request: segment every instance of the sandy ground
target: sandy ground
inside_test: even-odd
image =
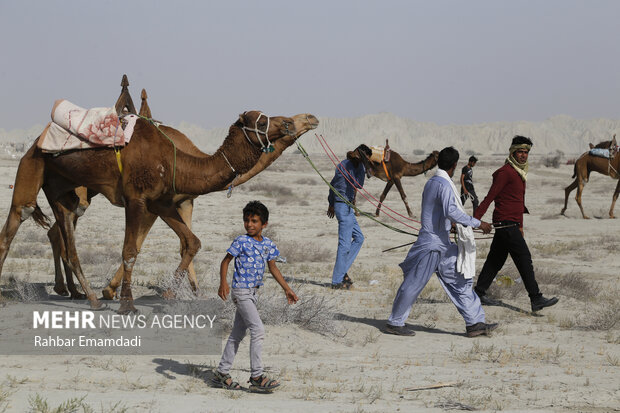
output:
[[[233,236],[243,233],[241,209],[249,200],[260,199],[270,208],[272,218],[265,233],[276,241],[288,262],[278,266],[304,301],[314,300],[321,314],[307,323],[274,321],[284,305],[284,294],[270,277],[262,292],[261,310],[267,325],[263,359],[270,373],[282,379],[283,386],[271,396],[229,391],[209,387],[210,370],[218,364],[219,354],[200,356],[126,356],[121,353],[105,356],[0,356],[0,411],[50,411],[77,398],[78,411],[200,412],[205,411],[326,411],[361,412],[470,410],[604,412],[620,410],[620,334],[618,284],[620,269],[620,222],[607,216],[615,181],[595,174],[585,189],[584,204],[592,219],[582,220],[572,195],[566,217],[560,216],[565,186],[571,182],[572,166],[544,167],[541,159],[533,155],[526,202],[532,215],[526,217],[526,234],[543,293],[560,297],[559,304],[534,316],[528,313],[529,301],[522,285],[493,286],[492,293],[506,302],[506,307],[486,307],[487,320],[501,323],[492,337],[466,338],[464,322],[434,277],[414,306],[409,322],[417,332],[416,337],[397,337],[381,333],[402,274],[397,265],[405,257],[408,246],[382,254],[382,250],[412,241],[410,236],[396,233],[366,218],[358,218],[367,239],[350,273],[356,284],[353,291],[334,291],[325,286],[330,280],[337,242],[337,222],[325,217],[327,187],[301,155],[289,153],[227,198],[223,192],[197,198],[192,226],[203,245],[195,260],[203,295],[216,296],[219,264]],[[86,275],[99,291],[120,263],[124,224],[123,210],[98,197],[77,226],[78,248]],[[26,284],[46,282],[50,293],[53,279],[51,252],[45,233],[30,220],[24,223],[12,245],[0,282],[6,286],[10,276]],[[171,230],[158,220],[144,244],[134,272],[135,296],[154,293],[148,286],[172,274],[178,261],[178,242]],[[490,185],[492,172],[504,162],[501,157],[482,157],[473,174],[477,192],[483,198]],[[3,161],[0,166],[0,203],[6,215],[10,202],[17,161]],[[412,209],[419,215],[421,191],[427,176],[403,179]],[[249,376],[248,342],[242,344],[231,375],[244,385]],[[333,176],[333,167],[324,155],[311,156],[328,180]],[[385,204],[403,215],[405,210],[396,190],[391,191]],[[385,183],[371,178],[365,188],[377,198]],[[481,268],[491,240],[480,240],[477,266]],[[510,260],[500,274],[518,278]],[[382,214],[380,220],[403,229],[407,228]],[[363,211],[375,212],[370,202],[359,200]],[[436,384],[448,385],[439,389],[407,390]],[[39,198],[48,213],[46,200]]]

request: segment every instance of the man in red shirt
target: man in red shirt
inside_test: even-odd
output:
[[[487,290],[510,254],[518,270],[531,301],[532,311],[537,311],[555,304],[560,300],[556,297],[546,299],[540,291],[536,281],[530,252],[523,236],[523,214],[528,212],[524,203],[528,165],[528,155],[533,144],[529,138],[522,136],[514,136],[505,165],[493,173],[493,183],[487,195],[474,213],[475,219],[482,219],[491,202],[496,202],[492,220],[496,228],[491,247],[474,289],[480,298],[482,303],[488,305],[498,305],[496,301],[486,296]]]

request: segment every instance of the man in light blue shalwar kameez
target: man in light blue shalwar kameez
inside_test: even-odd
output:
[[[443,148],[439,155],[437,173],[425,185],[422,197],[421,227],[417,241],[413,245],[404,261],[400,265],[404,274],[404,280],[397,292],[391,313],[384,332],[392,334],[413,336],[415,332],[405,325],[413,304],[429,280],[433,273],[437,273],[440,283],[465,320],[467,336],[472,337],[487,333],[498,326],[495,324],[485,324],[485,315],[478,297],[472,290],[474,267],[463,271],[468,273],[469,279],[457,269],[457,259],[460,247],[450,241],[450,230],[453,223],[468,227],[474,248],[473,260],[475,265],[475,242],[470,228],[481,228],[484,233],[489,233],[492,228],[490,224],[471,217],[464,212],[454,185],[451,180],[458,162],[459,154],[453,147]]]

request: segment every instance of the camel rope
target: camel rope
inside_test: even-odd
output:
[[[340,171],[348,182],[355,187],[355,185],[345,176],[347,175],[354,181],[357,186],[361,188],[363,192],[362,195],[370,204],[377,208],[378,208],[378,204],[383,204],[378,200],[357,182],[357,181],[345,168],[344,172]],[[340,161],[331,148],[323,136],[319,136],[315,134],[321,145],[331,161],[338,168]],[[384,211],[385,215],[402,224],[414,230],[419,231],[419,228],[414,227],[407,224],[399,220],[388,213],[385,210],[386,209],[394,214],[399,216],[409,221],[421,224],[421,222],[404,216],[401,214],[388,207],[383,205],[385,207]],[[328,148],[331,153],[331,155],[328,153],[326,147]],[[320,140],[323,139],[324,143]],[[372,199],[373,201],[369,200]]]
[[[357,212],[366,217],[387,228],[399,233],[411,235],[416,237],[419,235],[392,226],[376,219],[370,214],[366,212],[362,211],[353,204],[349,202],[347,198],[335,189],[325,177],[324,177],[310,158],[307,152],[299,142],[295,141],[296,144],[300,152],[308,162],[321,178],[335,194],[337,196],[346,204]],[[356,192],[359,189],[355,188]]]

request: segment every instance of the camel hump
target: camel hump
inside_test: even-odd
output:
[[[152,116],[150,108],[147,101],[148,97],[147,93],[145,89],[142,89],[141,96],[141,105],[139,113],[140,116],[143,116],[148,118],[152,118]]]

